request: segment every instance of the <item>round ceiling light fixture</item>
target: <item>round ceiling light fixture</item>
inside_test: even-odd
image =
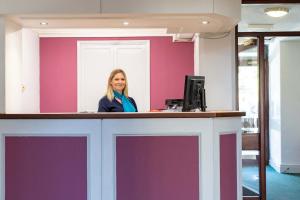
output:
[[[40,22],[40,25],[43,26],[47,26],[48,24],[48,22]]]
[[[282,17],[286,15],[287,13],[288,15],[289,10],[288,8],[282,7],[274,7],[270,8],[266,8],[264,11],[268,16],[275,17]]]

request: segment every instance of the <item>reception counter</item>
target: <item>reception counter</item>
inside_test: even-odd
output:
[[[0,114],[0,140],[1,144],[0,153],[0,200],[13,200],[17,199],[28,200],[64,200],[68,199],[77,200],[197,200],[242,200],[241,173],[241,126],[240,117],[246,113],[234,111],[225,112],[171,113],[164,112],[150,113],[78,113],[56,114]]]

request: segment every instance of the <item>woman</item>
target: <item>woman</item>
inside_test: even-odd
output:
[[[125,72],[121,69],[116,69],[112,71],[108,80],[107,91],[105,96],[100,99],[99,103],[98,112],[138,112],[136,104],[133,98],[132,98],[128,96],[128,87],[127,78]]]

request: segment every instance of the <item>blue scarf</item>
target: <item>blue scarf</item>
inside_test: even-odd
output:
[[[132,103],[126,96],[115,91],[113,91],[115,96],[116,97],[122,101],[122,105],[124,110],[124,112],[136,112],[136,110],[133,104]]]

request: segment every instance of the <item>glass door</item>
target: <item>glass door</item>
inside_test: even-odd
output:
[[[260,192],[259,169],[259,159],[260,155],[259,146],[259,134],[260,136],[259,127],[259,68],[258,45],[258,38],[254,37],[239,37],[238,40],[238,106],[240,111],[245,111],[247,115],[242,118],[242,165],[243,197],[259,197]]]

